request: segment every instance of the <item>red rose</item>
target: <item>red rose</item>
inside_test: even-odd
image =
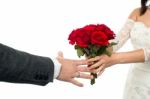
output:
[[[108,40],[114,39],[115,37],[115,33],[108,27],[104,24],[100,24],[99,26],[98,24],[96,29],[105,33],[105,34],[108,38]]]
[[[74,29],[70,34],[68,38],[70,44],[74,45],[76,41],[76,33]]]
[[[88,46],[90,42],[90,35],[89,34],[91,33],[86,32],[84,29],[80,28],[78,29],[77,29],[73,31],[72,32],[69,36],[68,40],[70,40],[70,42],[69,43],[73,45],[74,44],[76,43],[78,46],[83,47],[83,48],[88,47]]]
[[[115,35],[113,31],[112,31],[108,28],[105,29],[105,34],[106,34],[109,40],[116,38],[115,37]]]
[[[91,24],[89,25],[88,25],[82,28],[85,30],[90,32],[95,30],[96,29],[96,25]]]
[[[105,26],[102,24],[97,24],[96,30],[99,31],[104,31],[105,30]]]
[[[92,33],[91,38],[91,43],[94,44],[102,46],[108,46],[109,43],[108,40],[107,36],[102,32],[100,31],[96,31]]]

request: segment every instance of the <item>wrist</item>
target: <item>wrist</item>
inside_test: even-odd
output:
[[[113,53],[111,57],[112,57],[112,60],[113,64],[120,64],[120,53]]]
[[[129,57],[128,58],[125,52],[121,52],[119,53],[115,53],[115,55],[113,56],[115,56],[114,60],[116,64],[123,64],[127,62]]]

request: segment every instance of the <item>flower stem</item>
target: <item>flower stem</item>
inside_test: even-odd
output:
[[[95,84],[95,79],[97,78],[97,74],[95,73],[91,73],[91,74],[94,78],[91,79],[91,85]]]

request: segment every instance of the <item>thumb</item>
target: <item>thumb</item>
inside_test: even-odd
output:
[[[64,58],[63,53],[64,52],[60,51],[58,53],[58,57],[60,57]]]
[[[63,54],[60,50],[58,53],[58,56],[55,58],[61,63],[62,60],[64,59]]]

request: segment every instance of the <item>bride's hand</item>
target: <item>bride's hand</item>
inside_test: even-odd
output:
[[[98,77],[99,76],[102,74],[105,69],[106,68],[111,66],[115,64],[114,58],[115,60],[114,56],[115,58],[115,54],[112,54],[111,57],[110,57],[106,55],[97,56],[97,57],[89,59],[88,62],[89,64],[93,64],[88,68],[93,72],[96,73],[98,73]]]

